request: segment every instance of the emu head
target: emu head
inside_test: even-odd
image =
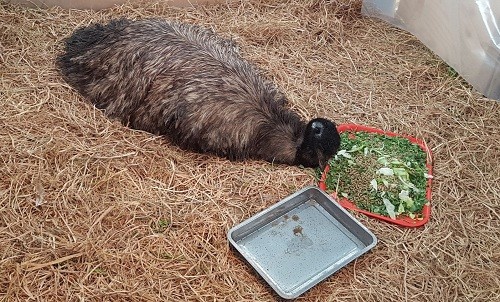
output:
[[[310,121],[307,125],[304,134],[302,144],[298,147],[295,160],[295,164],[315,168],[319,166],[323,170],[324,169],[329,159],[336,154],[340,146],[340,136],[334,123],[326,119],[321,118],[317,118]]]

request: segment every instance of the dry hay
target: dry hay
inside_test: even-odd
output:
[[[52,9],[29,9],[3,3],[0,7],[0,105],[0,301],[153,301],[158,300],[185,301],[271,301],[278,298],[228,246],[225,234],[229,228],[304,186],[315,182],[312,170],[254,162],[234,163],[218,158],[184,152],[149,134],[131,130],[108,120],[86,103],[61,80],[53,63],[62,39],[78,26],[119,16],[138,18],[157,16],[205,25],[238,42],[245,56],[263,68],[282,88],[295,108],[305,117],[326,116],[340,123],[355,122],[413,135],[423,139],[433,148],[435,173],[431,222],[421,229],[405,229],[359,215],[359,219],[379,237],[379,244],[375,249],[302,296],[302,301],[492,301],[500,299],[500,168],[500,103],[484,98],[460,78],[454,77],[445,64],[412,36],[387,24],[359,15],[360,1],[279,0],[234,1],[230,4],[178,9],[170,8],[163,2],[134,7],[126,5],[98,12]]]

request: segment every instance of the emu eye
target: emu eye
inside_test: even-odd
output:
[[[321,123],[319,122],[315,122],[311,125],[313,132],[313,134],[317,137],[321,137],[324,127],[325,126]]]

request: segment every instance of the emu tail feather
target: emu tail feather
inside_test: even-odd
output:
[[[90,66],[97,64],[89,62],[100,59],[94,55],[98,50],[103,41],[108,41],[117,40],[122,30],[133,21],[122,18],[117,20],[113,20],[104,25],[100,24],[94,24],[77,29],[73,34],[64,40],[65,45],[64,50],[56,59],[56,64],[66,82],[85,96],[87,95],[86,90],[88,86],[92,84],[93,79],[96,75],[96,70]]]

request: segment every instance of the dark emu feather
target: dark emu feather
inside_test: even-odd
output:
[[[197,26],[155,19],[135,21],[120,18],[104,25],[96,24],[77,29],[65,42],[65,51],[57,58],[57,64],[66,82],[111,118],[118,119],[129,127],[164,136],[173,143],[184,149],[204,153],[210,153],[233,160],[262,159],[271,162],[308,167],[323,167],[339,148],[340,138],[334,123],[326,119],[317,118],[305,123],[295,112],[290,109],[284,96],[275,85],[265,78],[258,69],[241,57],[233,42],[223,39],[211,31]]]

